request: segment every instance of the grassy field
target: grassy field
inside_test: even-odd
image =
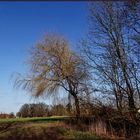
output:
[[[99,140],[100,138],[95,135],[95,134],[87,132],[80,131],[75,129],[62,121],[66,118],[67,118],[66,116],[62,117],[56,116],[52,116],[54,117],[49,117],[31,118],[22,118],[4,119],[0,119],[0,140]]]
[[[56,121],[60,121],[66,119],[64,118],[69,118],[66,116],[53,116],[51,117],[39,117],[25,118],[12,118],[4,119],[0,119],[0,124],[2,123],[6,123],[21,122],[43,122]]]

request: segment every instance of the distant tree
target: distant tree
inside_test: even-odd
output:
[[[29,117],[30,115],[30,108],[29,104],[26,104],[22,105],[22,107],[20,109],[18,114],[16,115],[19,115],[21,117]]]
[[[15,116],[13,112],[12,111],[9,115],[10,118],[15,118]]]
[[[49,109],[48,105],[47,105],[43,103],[38,103],[40,104],[30,104],[30,117],[39,117],[48,116]]]
[[[20,108],[19,112],[17,112],[16,116],[19,117],[39,117],[48,116],[49,114],[49,106],[43,103],[33,104],[35,103],[31,104],[25,104]]]
[[[50,114],[51,113],[53,115],[59,116],[63,116],[67,114],[66,109],[66,107],[61,104],[57,104],[59,105],[55,105],[51,106]]]
[[[17,112],[16,115],[16,117],[21,117],[21,113],[19,112]]]
[[[28,90],[33,93],[33,96],[37,97],[45,95],[45,94],[50,95],[55,95],[60,87],[64,89],[74,98],[75,102],[76,112],[76,116],[78,117],[80,116],[80,112],[79,99],[78,97],[83,90],[85,82],[88,77],[87,69],[85,69],[84,62],[82,58],[78,55],[72,51],[70,49],[67,41],[62,37],[55,35],[50,34],[45,37],[44,41],[36,45],[32,50],[30,54],[29,65],[31,69],[30,73],[25,78],[21,77],[17,79],[15,83],[17,87],[21,86],[25,89]]]

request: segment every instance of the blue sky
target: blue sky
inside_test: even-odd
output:
[[[0,112],[4,112],[8,113],[13,112],[17,112],[23,103],[40,102],[51,103],[51,99],[41,99],[35,100],[31,98],[29,93],[21,90],[17,90],[13,88],[13,81],[10,79],[14,72],[18,72],[22,74],[26,73],[28,69],[25,64],[28,54],[28,49],[36,44],[40,40],[42,39],[46,32],[56,32],[61,34],[65,36],[70,42],[72,48],[75,48],[75,44],[84,36],[87,30],[87,3],[83,2],[18,2],[20,3],[14,2],[0,2]]]

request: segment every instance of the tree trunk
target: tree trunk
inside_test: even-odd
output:
[[[136,121],[137,120],[136,117],[136,108],[134,102],[133,95],[129,95],[128,97],[129,105],[129,112],[132,119],[132,120]]]
[[[74,95],[75,104],[76,110],[76,117],[79,118],[80,116],[80,111],[79,100],[77,96],[78,95]]]
[[[133,92],[133,88],[131,84],[131,79],[128,74],[127,71],[128,67],[127,69],[127,64],[124,56],[125,56],[124,50],[118,45],[117,48],[118,57],[120,61],[122,71],[124,79],[126,84],[127,90],[128,98],[129,112],[132,119],[132,120],[136,121],[136,108],[133,94],[134,90]]]
[[[70,80],[69,81],[68,76],[67,78],[69,87],[70,91],[69,89],[69,94],[70,94],[74,97],[75,103],[76,113],[76,117],[79,118],[80,116],[80,111],[79,100],[77,96],[77,92],[74,90]]]

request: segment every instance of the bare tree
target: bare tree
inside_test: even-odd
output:
[[[101,3],[93,3],[90,5],[89,16],[90,26],[87,40],[83,42],[84,50],[85,53],[90,66],[94,69],[94,73],[100,82],[99,91],[103,88],[102,93],[109,93],[108,97],[114,95],[116,102],[117,107],[121,112],[123,108],[123,102],[128,102],[128,109],[130,113],[131,118],[135,120],[136,114],[135,96],[136,90],[139,94],[138,71],[139,67],[137,59],[133,52],[134,48],[139,48],[132,43],[132,38],[135,34],[131,32],[132,28],[128,27],[128,23],[132,23],[128,18],[128,12],[123,2],[103,2]],[[137,31],[137,26],[131,25],[132,27],[136,27],[132,29]],[[140,52],[136,53],[140,54]]]
[[[75,101],[76,112],[76,116],[79,117],[80,115],[79,99],[78,97],[82,92],[82,88],[85,81],[88,77],[87,71],[85,67],[84,66],[84,62],[81,57],[77,55],[77,54],[70,50],[68,43],[63,37],[57,35],[49,34],[45,37],[44,41],[36,45],[32,50],[30,54],[29,65],[31,69],[29,73],[25,78],[21,77],[16,80],[15,84],[17,87],[22,86],[23,88],[28,90],[32,92],[35,97],[37,97],[42,96],[46,94],[49,95],[53,95],[55,96],[57,91],[61,88],[65,89],[74,99]]]

